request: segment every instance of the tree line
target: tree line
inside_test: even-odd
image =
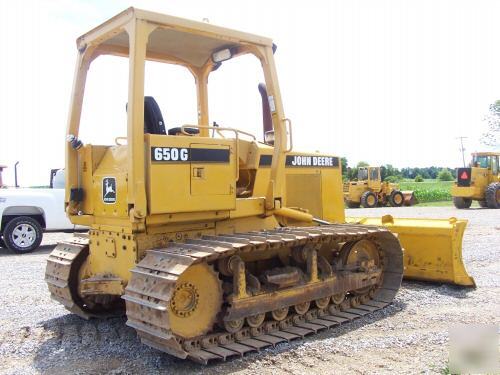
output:
[[[381,165],[381,177],[383,181],[387,181],[394,182],[403,179],[413,179],[417,181],[421,179],[438,179],[448,181],[456,179],[456,170],[451,168],[432,166],[423,168],[415,167],[416,168],[408,167],[399,169],[394,167],[390,164]],[[357,179],[358,173],[358,169],[361,167],[367,167],[369,164],[365,162],[361,161],[354,167],[349,167],[347,159],[346,157],[341,158],[342,166],[342,172],[344,180],[352,180]]]

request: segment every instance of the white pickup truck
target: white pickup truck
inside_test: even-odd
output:
[[[44,232],[53,231],[72,231],[76,228],[68,219],[64,210],[64,170],[59,170],[51,177],[51,188],[14,188],[0,189],[0,246],[8,248],[16,253],[27,253],[32,251],[40,245]]]

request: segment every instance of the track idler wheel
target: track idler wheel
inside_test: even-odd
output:
[[[324,309],[327,308],[330,300],[330,297],[326,297],[315,300],[315,302],[316,306],[320,309]]]
[[[341,252],[342,261],[344,266],[349,269],[357,269],[364,271],[376,268],[380,268],[380,257],[378,249],[375,242],[365,239],[354,242],[347,243],[342,247]],[[372,287],[370,286],[352,291],[354,294],[359,295],[366,294]]]
[[[340,293],[333,295],[331,298],[333,304],[335,305],[339,305],[345,300],[346,294],[344,293]]]
[[[263,313],[259,314],[257,314],[246,318],[248,326],[253,327],[251,328],[256,328],[260,326],[261,326],[265,319],[265,314]]]
[[[300,315],[304,315],[309,309],[310,305],[310,302],[306,302],[295,305],[294,308],[295,312]]]
[[[244,319],[242,318],[243,319],[238,319],[230,321],[224,321],[224,327],[228,333],[235,333],[239,331],[243,328],[244,323]]]
[[[87,266],[89,251],[88,246],[80,252],[71,265],[71,268],[69,274],[69,286],[73,301],[78,307],[74,312],[75,313],[87,319],[92,318],[97,318],[101,319],[113,316],[119,316],[123,315],[124,309],[123,301],[118,296],[110,295],[101,295],[83,296],[80,292],[80,282],[84,277],[85,269]]]
[[[289,309],[288,307],[284,307],[272,311],[271,314],[272,318],[277,321],[281,321],[285,319],[287,317]]]

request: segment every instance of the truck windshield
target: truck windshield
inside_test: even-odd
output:
[[[474,167],[485,168],[489,168],[490,164],[490,157],[488,156],[480,156],[476,155],[473,159],[473,165]]]

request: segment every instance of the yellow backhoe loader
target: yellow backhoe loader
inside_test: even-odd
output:
[[[385,206],[389,204],[393,207],[400,207],[404,205],[413,205],[416,201],[413,191],[399,191],[399,185],[385,181],[382,181],[380,167],[359,167],[357,181],[351,181],[344,183],[344,199],[348,208],[359,208],[361,204],[365,208],[374,208],[378,206]]]
[[[372,224],[359,219],[344,220],[341,167],[337,156],[295,151],[292,142],[292,125],[283,110],[274,58],[275,46],[270,39],[208,24],[130,8],[77,39],[77,62],[67,130],[66,159],[66,211],[73,223],[89,227],[89,233],[58,244],[48,258],[45,277],[52,297],[74,313],[86,319],[104,317],[114,313],[127,315],[127,324],[135,329],[143,343],[172,355],[203,363],[238,356],[336,326],[389,305],[398,291],[405,267],[408,276],[472,286],[474,281],[466,273],[461,260],[461,238],[466,222],[458,219],[409,221],[385,217]],[[78,137],[86,78],[93,61],[103,55],[121,56],[129,60],[129,78],[126,142],[119,140],[113,145],[93,145]],[[224,61],[250,54],[261,62],[266,84],[259,87],[263,99],[264,141],[235,127],[214,127],[209,125],[208,101],[208,77],[216,69],[224,72]],[[144,93],[145,60],[181,65],[193,74],[197,95],[198,124],[180,124],[167,131],[158,103]]]
[[[499,165],[500,157],[500,153],[496,152],[480,152],[472,154],[472,161],[470,167],[457,168],[457,180],[453,186],[451,191],[455,207],[459,209],[469,208],[474,200],[478,201],[479,205],[484,208],[486,207],[495,209],[500,208],[500,169]]]

